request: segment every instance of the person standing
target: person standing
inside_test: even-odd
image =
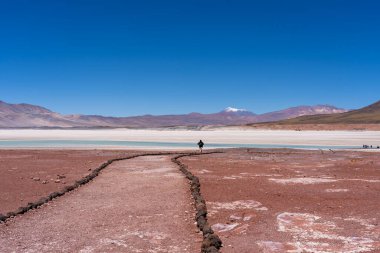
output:
[[[196,144],[198,144],[200,151],[202,154],[204,144],[202,140],[201,140]]]

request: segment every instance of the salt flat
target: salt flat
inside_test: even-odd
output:
[[[281,130],[253,130],[237,128],[228,128],[230,129],[196,130],[140,129],[102,129],[80,130],[68,130],[62,129],[46,130],[34,129],[0,130],[0,140],[23,140],[27,141],[40,140],[67,140],[98,141],[104,140],[111,141],[161,142],[183,142],[193,143],[201,139],[206,143],[225,144],[233,144],[294,145],[356,146],[360,147],[364,144],[373,145],[375,146],[380,145],[380,131],[303,131]]]

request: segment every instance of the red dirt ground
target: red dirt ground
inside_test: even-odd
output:
[[[339,253],[380,252],[380,213],[380,158],[379,153],[338,151],[340,152],[317,151],[254,149],[238,149],[219,154],[182,158],[181,161],[189,165],[189,170],[199,177],[201,182],[201,191],[207,202],[210,223],[225,245],[221,252],[310,252]],[[107,160],[113,158],[131,155],[134,151],[68,150],[0,150],[0,213],[6,213],[57,190],[90,173],[89,169],[94,169]],[[16,218],[15,222],[19,219],[40,221],[39,215],[46,215],[38,209]],[[56,205],[61,198],[57,198],[54,203],[48,204],[45,211]],[[70,197],[65,195],[62,201],[67,201],[67,205],[71,204]],[[69,194],[71,195],[81,193],[80,189]],[[60,182],[55,183],[60,174]],[[54,217],[54,211],[49,213]],[[44,179],[49,183],[43,184]]]
[[[223,242],[222,252],[262,252],[266,253],[279,252],[351,253],[364,252],[380,252],[380,158],[379,153],[339,151],[339,152],[322,151],[240,149],[227,151],[223,154],[219,154],[182,158],[181,161],[188,165],[190,171],[200,178],[202,195],[205,197],[209,214],[209,221]]]
[[[22,206],[26,206],[28,202],[32,202],[75,182],[77,180],[89,174],[91,169],[95,169],[100,165],[110,159],[127,156],[138,152],[128,151],[98,150],[0,150],[0,213],[4,214],[11,211],[15,211]]]

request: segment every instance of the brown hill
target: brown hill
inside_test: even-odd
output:
[[[257,122],[267,122],[278,121],[278,120],[295,118],[300,116],[309,115],[330,114],[334,114],[338,113],[347,112],[347,110],[338,108],[330,105],[316,105],[314,106],[301,106],[293,107],[282,110],[267,113],[263,114],[257,116]]]
[[[360,109],[350,111],[342,113],[323,115],[317,115],[303,116],[271,123],[272,124],[288,125],[303,124],[380,124],[380,101]]]

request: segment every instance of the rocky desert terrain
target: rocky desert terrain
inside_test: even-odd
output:
[[[177,155],[166,153],[136,157],[132,156],[147,154],[141,151],[87,150],[1,150],[1,185],[0,212],[6,213],[60,190],[91,173],[107,160],[124,157],[132,157],[127,160],[117,160],[107,166],[92,180],[23,214],[12,217],[0,225],[0,252],[74,252],[200,252],[205,243],[205,233],[209,226],[222,241],[223,246],[219,252],[261,252],[265,253],[286,252],[345,253],[380,252],[380,230],[379,223],[380,159],[377,152],[280,149],[225,149],[216,153],[182,157],[178,159],[180,167],[171,160]],[[208,224],[203,224],[199,219],[202,215],[202,198],[206,201]],[[196,177],[191,183],[183,172],[183,168]],[[193,193],[199,178],[201,197]]]

